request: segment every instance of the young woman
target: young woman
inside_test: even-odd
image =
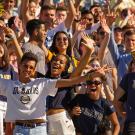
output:
[[[55,96],[56,97],[49,97],[47,101],[48,112],[47,112],[49,127],[49,133],[50,135],[55,134],[57,135],[67,133],[65,134],[70,134],[75,135],[75,129],[72,121],[70,117],[67,112],[68,104],[72,98],[73,98],[74,94],[71,88],[60,88]],[[64,54],[59,54],[53,57],[51,61],[50,66],[51,67],[47,68],[51,70],[47,73],[46,77],[53,78],[65,78],[72,77],[80,75],[82,71],[85,67],[88,62],[91,55],[94,49],[93,45],[91,44],[91,40],[88,40],[87,37],[84,37],[84,38],[86,42],[84,43],[87,47],[87,50],[85,55],[83,61],[81,61],[75,71],[69,75],[68,71],[70,64],[70,60],[68,56]]]
[[[100,94],[101,94],[102,85],[104,80],[103,81],[102,77],[93,77],[88,81],[86,83],[87,89],[87,93],[85,94],[79,94],[71,101],[70,105],[71,109],[71,113],[73,117],[74,124],[76,128],[77,132],[77,135],[90,135],[88,134],[95,135],[106,135],[106,130],[102,129],[103,128],[102,127],[100,128],[102,121],[104,117],[108,117],[111,121],[114,127],[113,130],[113,135],[117,135],[119,134],[119,130],[120,128],[116,113],[112,104],[111,104],[106,100],[102,98],[101,98]],[[102,130],[102,134],[101,131],[101,129]]]
[[[78,62],[72,55],[71,48],[71,43],[69,35],[65,32],[64,31],[60,31],[56,33],[53,39],[53,42],[51,48],[50,46],[50,50],[47,50],[47,54],[46,57],[47,55],[47,60],[50,61],[54,55],[59,54],[63,54],[68,56],[71,62],[69,69],[70,74],[73,70],[73,68],[77,66]]]
[[[67,107],[68,102],[71,100],[70,93],[71,95],[71,90],[68,89],[70,88],[60,88],[54,98],[49,96],[47,100],[47,106],[48,108],[47,115],[49,127],[49,133],[50,135],[54,134],[54,133],[58,135],[59,134],[63,134],[64,132],[68,134],[72,134],[75,135],[75,131],[73,123],[66,110],[64,109],[67,108]],[[70,63],[68,57],[65,55],[61,54],[53,57],[51,62],[50,73],[49,72],[47,73],[51,75],[49,77],[48,75],[45,77],[54,78],[67,78],[68,74],[68,71],[67,73]],[[69,129],[68,127],[69,125]],[[62,131],[61,129],[62,127]]]
[[[114,99],[114,90],[111,89],[106,81],[103,83],[103,87],[101,91],[101,97],[102,97],[110,101],[113,101]],[[97,69],[101,67],[100,62],[99,64],[99,59],[98,58],[94,58],[90,60],[90,66],[95,69]],[[111,69],[111,68],[110,67],[110,69]]]
[[[9,59],[8,52],[6,45],[2,42],[0,42],[0,78],[8,79],[12,79],[12,80],[17,78],[17,75],[14,71],[12,67],[9,63]],[[0,134],[3,135],[3,130],[4,132],[3,126],[4,128],[3,124],[3,120],[5,116],[7,102],[7,98],[4,96],[0,94]]]

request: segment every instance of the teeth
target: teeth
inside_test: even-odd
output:
[[[53,69],[58,69],[58,67],[53,67]]]
[[[89,90],[93,91],[96,91],[96,88],[92,88]]]

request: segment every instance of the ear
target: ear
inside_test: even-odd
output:
[[[33,31],[33,35],[37,35],[38,34],[38,30],[36,29]]]

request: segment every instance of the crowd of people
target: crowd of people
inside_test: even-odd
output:
[[[1,3],[3,8],[0,15],[0,135],[87,135],[135,135],[135,60],[135,2],[131,0],[92,0],[88,2],[84,0],[33,0],[5,0]]]

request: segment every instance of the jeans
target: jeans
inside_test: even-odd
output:
[[[47,127],[46,129],[47,126],[45,122],[43,125],[35,127],[27,127],[16,125],[13,132],[13,135],[47,135]]]

